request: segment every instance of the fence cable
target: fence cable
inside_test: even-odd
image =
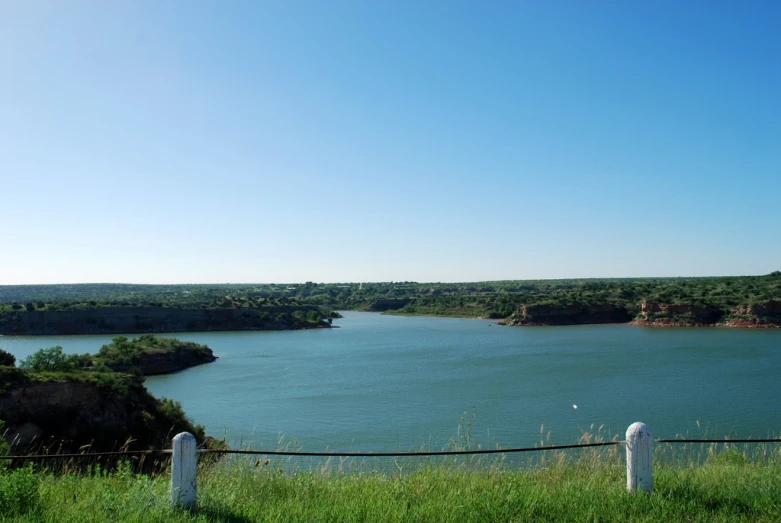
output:
[[[781,439],[656,439],[655,443],[781,443]]]
[[[197,452],[204,453],[229,454],[270,455],[301,456],[326,457],[414,457],[437,456],[464,455],[491,454],[499,454],[579,448],[606,446],[623,444],[623,442],[615,441],[594,443],[525,448],[497,449],[487,449],[452,451],[405,452],[314,452],[245,450],[213,449],[202,449]]]
[[[212,449],[198,449],[197,454],[265,455],[297,456],[312,457],[411,457],[502,454],[572,449],[621,445],[625,445],[626,441],[610,441],[591,443],[520,448],[416,452],[325,452],[250,450]],[[169,455],[173,452],[169,448],[159,450],[145,450],[71,454],[55,454],[0,456],[0,460],[36,460],[101,457],[113,457],[147,455]],[[781,439],[656,439],[656,443],[781,443]]]
[[[27,459],[38,460],[54,459],[75,458],[85,458],[96,457],[113,456],[117,457],[122,456],[149,455],[161,454],[170,455],[173,451],[169,449],[161,449],[159,450],[147,450],[125,451],[104,452],[94,453],[81,453],[59,454],[24,455],[16,455],[6,456],[0,455],[0,460],[23,460]]]

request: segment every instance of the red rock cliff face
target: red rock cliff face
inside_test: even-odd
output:
[[[223,309],[219,308],[193,309],[158,307],[103,307],[91,309],[58,311],[22,311],[9,314],[0,326],[0,333],[14,335],[101,334],[211,331],[284,330],[316,327],[328,327],[327,324],[314,325],[291,317],[283,321],[263,316],[263,311],[252,309]],[[290,314],[297,309],[278,306],[272,313]]]
[[[523,305],[519,308],[518,312],[506,320],[505,324],[518,326],[531,325],[559,325],[595,324],[612,323],[624,323],[630,321],[630,316],[625,308],[608,304],[594,305],[572,304],[574,305],[562,306],[536,305],[531,306]]]
[[[781,327],[781,301],[775,300],[769,300],[769,301],[752,304],[742,305],[733,310],[725,326],[745,328],[756,328]]]
[[[781,301],[773,300],[768,300],[770,301],[757,303],[756,304],[744,305],[737,307],[734,312],[737,314],[745,315],[766,316],[781,316]]]
[[[670,304],[660,303],[648,300],[644,300],[641,304],[641,311],[634,323],[638,325],[653,326],[699,326],[716,324],[723,315],[722,311],[716,308],[683,304]]]

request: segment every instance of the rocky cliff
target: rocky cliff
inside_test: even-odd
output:
[[[14,453],[23,453],[44,448],[66,451],[77,451],[84,446],[89,446],[92,451],[111,451],[124,447],[128,449],[169,448],[171,438],[179,432],[188,431],[203,441],[203,428],[195,426],[187,420],[177,404],[168,400],[160,401],[151,396],[137,378],[110,373],[78,373],[71,375],[30,373],[16,368],[0,367],[0,418],[6,422],[6,439],[11,442]]]
[[[724,312],[716,308],[702,305],[682,304],[667,304],[648,300],[644,300],[641,304],[641,311],[632,323],[643,326],[699,326],[714,325],[723,317]]]
[[[781,327],[781,301],[777,300],[768,300],[768,301],[745,305],[742,305],[734,309],[725,319],[724,326],[746,328],[766,328]]]
[[[752,304],[741,305],[730,311],[704,305],[678,304],[666,304],[646,300],[641,303],[641,312],[632,323],[641,326],[698,326],[752,328],[770,328],[781,327],[781,301],[773,300]]]
[[[781,327],[781,301],[775,300],[740,306],[731,311],[725,311],[718,308],[704,305],[662,303],[645,299],[640,305],[640,312],[631,323],[641,326],[680,327],[703,326],[748,328],[766,328]],[[632,320],[630,312],[626,308],[608,304],[597,305],[579,304],[570,305],[521,305],[513,315],[498,323],[513,326],[535,326],[615,323],[626,323]]]
[[[585,324],[626,323],[631,319],[627,309],[609,304],[592,305],[582,304],[574,304],[565,306],[551,305],[521,305],[517,312],[505,320],[498,323],[515,326],[575,325]]]
[[[275,306],[262,309],[244,308],[184,308],[162,307],[101,307],[69,310],[17,311],[4,314],[0,319],[0,334],[17,335],[99,334],[217,331],[270,330],[286,330],[310,328],[329,328],[329,323],[320,321],[309,321],[302,318],[310,311],[320,311],[316,306]]]

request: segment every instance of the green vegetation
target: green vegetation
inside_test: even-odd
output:
[[[7,395],[11,390],[17,387],[29,387],[38,384],[55,382],[60,383],[80,383],[97,385],[101,389],[110,394],[122,397],[126,395],[131,387],[135,389],[139,387],[145,390],[142,385],[144,381],[143,376],[122,374],[109,371],[105,372],[100,372],[80,370],[54,371],[39,371],[22,368],[0,367],[0,398]]]
[[[196,286],[196,290],[184,290],[175,293],[150,290],[148,294],[120,294],[114,285],[105,285],[105,294],[99,299],[90,299],[101,285],[84,285],[86,291],[80,295],[68,286],[52,286],[6,287],[0,286],[0,333],[10,335],[133,333],[232,330],[275,330],[329,327],[331,318],[339,317],[338,313],[324,306],[289,297],[262,296],[252,288],[233,294],[225,294],[226,289]],[[1,297],[24,295],[25,290],[28,297],[44,295],[47,301],[29,302],[26,307],[14,302],[3,302]],[[65,296],[78,296],[77,300],[67,300]]]
[[[668,304],[682,304],[716,309],[726,315],[739,305],[746,305],[772,300],[781,300],[781,278],[774,276],[759,277],[744,277],[669,279],[559,280],[519,282],[489,282],[464,286],[431,286],[427,291],[419,288],[408,288],[410,303],[399,309],[396,313],[495,318],[504,318],[510,316],[522,305],[566,306],[575,304],[592,305],[611,305],[627,309],[631,318],[637,315],[644,300]]]
[[[40,478],[34,474],[30,468],[4,472],[0,472],[0,519],[5,520],[19,516],[28,515],[39,508],[40,496],[39,492]]]
[[[114,337],[111,343],[102,346],[95,358],[95,364],[110,367],[139,365],[145,353],[156,352],[173,352],[177,350],[186,349],[200,356],[211,355],[211,350],[205,345],[192,342],[187,342],[172,338],[160,338],[150,334],[145,334],[137,338],[129,339],[123,336]]]
[[[159,338],[151,334],[145,334],[137,338],[129,339],[123,336],[114,337],[112,342],[102,346],[98,354],[66,354],[61,346],[40,349],[20,362],[20,368],[42,373],[68,373],[76,371],[85,371],[99,373],[118,371],[134,372],[139,374],[172,372],[215,360],[211,349],[206,345],[170,338]],[[10,353],[0,350],[0,363],[6,361],[12,367],[15,359]]]
[[[198,476],[199,509],[194,513],[170,508],[170,477],[134,474],[130,465],[120,466],[114,473],[95,468],[86,474],[23,470],[0,473],[0,512],[7,521],[27,522],[142,521],[178,522],[193,521],[432,521],[473,522],[496,521],[777,521],[781,519],[781,466],[777,450],[767,459],[743,456],[742,462],[712,459],[703,465],[681,463],[655,467],[653,494],[626,492],[625,468],[619,454],[604,454],[598,459],[591,452],[572,462],[553,460],[542,467],[516,468],[506,465],[487,468],[452,465],[421,465],[412,470],[388,474],[375,471],[347,473],[338,471],[338,464],[326,465],[308,471],[280,472],[276,464],[254,459],[224,461],[202,466]]]
[[[66,354],[61,346],[56,346],[45,349],[40,349],[20,362],[20,368],[33,370],[39,372],[65,372],[78,370],[91,367],[93,363],[91,354],[76,355],[74,354]]]
[[[66,445],[71,451],[85,446],[93,451],[114,450],[128,445],[132,448],[165,448],[169,446],[171,435],[182,431],[192,432],[201,442],[205,439],[204,428],[188,419],[178,402],[164,398],[159,400],[150,395],[143,385],[144,377],[140,375],[97,370],[39,371],[5,366],[0,368],[0,417],[8,428],[18,427],[31,422],[41,429],[43,435],[37,440],[50,451],[50,446]],[[13,390],[34,391],[25,397],[16,399],[9,395]],[[80,397],[77,409],[71,403],[72,397]],[[36,388],[44,392],[35,394]]]
[[[16,362],[16,359],[14,355],[0,348],[0,366],[14,366]]]
[[[626,309],[632,318],[638,314],[643,300],[667,304],[681,304],[715,309],[726,318],[736,315],[735,308],[781,299],[781,270],[764,276],[672,278],[573,279],[504,281],[461,283],[432,283],[398,282],[325,284],[309,282],[301,284],[159,285],[132,285],[108,284],[0,286],[0,313],[26,309],[23,302],[37,310],[62,310],[117,306],[203,307],[258,309],[272,316],[297,313],[302,318],[315,322],[318,314],[323,318],[335,317],[331,310],[368,310],[380,300],[396,303],[387,307],[391,313],[405,314],[469,317],[505,318],[516,312],[521,305],[613,305]]]
[[[4,421],[0,420],[0,456],[6,456],[10,455],[10,444],[1,436],[4,436],[6,429]],[[4,469],[7,463],[0,461],[0,469]]]
[[[5,426],[13,431],[25,426],[32,426],[36,432],[35,437],[17,440],[14,453],[50,451],[64,447],[74,451],[86,448],[96,451],[123,448],[158,448],[169,446],[171,434],[186,431],[193,433],[201,442],[205,441],[204,428],[188,419],[179,402],[164,398],[159,400],[151,396],[143,385],[145,373],[157,374],[179,370],[215,359],[210,348],[203,345],[147,335],[134,339],[115,337],[111,344],[104,345],[96,356],[65,354],[60,346],[39,350],[22,361],[19,368],[7,365],[0,367],[0,419],[5,420]],[[0,421],[0,435],[5,430]],[[0,455],[6,449],[0,444]]]
[[[312,304],[297,297],[292,291],[296,285],[208,284],[164,285],[103,284],[55,284],[51,285],[12,285],[0,286],[0,312],[23,311],[87,310],[109,307],[225,308],[252,309],[285,307],[290,312],[298,308],[303,308],[305,313],[312,310]],[[333,311],[323,309],[319,311],[322,317],[333,317]]]

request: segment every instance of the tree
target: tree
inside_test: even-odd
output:
[[[81,369],[83,367],[88,367],[92,365],[92,357],[90,354],[76,355],[71,355],[65,354],[61,346],[57,346],[46,349],[41,349],[21,361],[19,367],[41,372],[46,371],[69,371]]]
[[[25,306],[26,310],[31,312],[35,310],[35,305],[32,303],[27,303]]]
[[[24,359],[20,363],[20,367],[37,371],[45,371],[66,370],[66,361],[67,357],[61,346],[55,346],[47,349],[41,349]]]
[[[14,355],[4,350],[0,349],[0,366],[8,366],[12,367],[15,365],[16,359]]]

